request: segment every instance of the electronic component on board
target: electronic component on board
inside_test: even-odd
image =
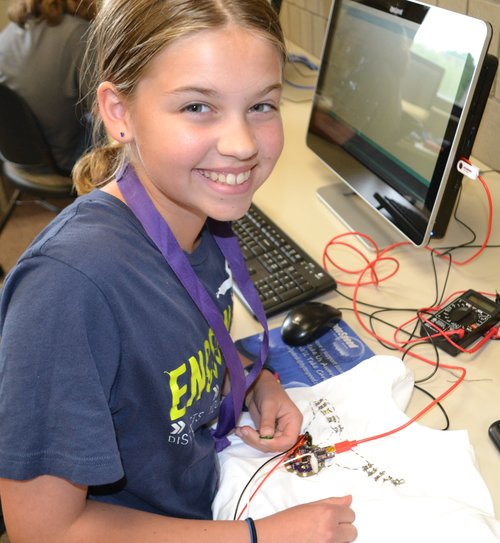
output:
[[[286,469],[290,472],[302,477],[309,477],[317,474],[320,470],[324,468],[327,460],[333,458],[336,452],[335,446],[331,446],[321,447],[313,445],[311,435],[307,431],[304,435],[304,442],[294,452],[286,463]]]

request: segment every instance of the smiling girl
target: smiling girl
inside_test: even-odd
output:
[[[333,498],[297,507],[253,522],[211,520],[211,503],[218,484],[217,451],[227,445],[226,434],[233,429],[247,443],[265,452],[284,451],[296,442],[302,417],[270,371],[261,371],[266,351],[246,378],[229,333],[232,317],[232,277],[238,282],[267,327],[229,223],[247,213],[254,193],[270,175],[283,147],[283,133],[280,112],[284,48],[280,25],[267,0],[104,0],[92,39],[97,59],[96,119],[103,122],[110,141],[103,141],[77,165],[73,176],[81,196],[41,233],[6,280],[1,304],[0,383],[0,427],[3,437],[0,449],[0,491],[11,543],[136,542],[257,542],[303,541],[348,542],[356,537],[349,497]],[[235,426],[244,402],[251,413],[256,428]]]

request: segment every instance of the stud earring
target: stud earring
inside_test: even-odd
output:
[[[124,132],[120,132],[120,137],[123,138],[125,137],[125,133]]]

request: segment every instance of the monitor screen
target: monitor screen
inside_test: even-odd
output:
[[[416,245],[423,245],[432,237],[440,237],[444,234],[454,206],[462,177],[456,169],[457,160],[469,156],[498,62],[486,52],[492,35],[490,25],[480,20],[433,6],[405,0],[336,0],[332,6],[307,135],[307,144],[345,183],[322,187],[318,192],[321,199],[335,211],[346,221],[350,222],[364,212],[353,208],[352,199],[345,196],[346,184],[350,194],[358,195],[370,206],[373,213],[367,217],[369,222],[384,218],[381,230],[389,230],[389,237],[397,231]],[[345,217],[351,211],[355,217]]]

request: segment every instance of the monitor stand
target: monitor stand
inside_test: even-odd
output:
[[[406,238],[398,234],[396,230],[386,221],[380,216],[354,192],[350,190],[342,183],[334,183],[321,187],[317,191],[317,195],[322,202],[329,208],[350,231],[357,232],[370,236],[378,246],[379,249],[383,249],[397,242],[405,241]],[[369,249],[375,251],[373,245],[363,237],[359,235],[358,240]]]

